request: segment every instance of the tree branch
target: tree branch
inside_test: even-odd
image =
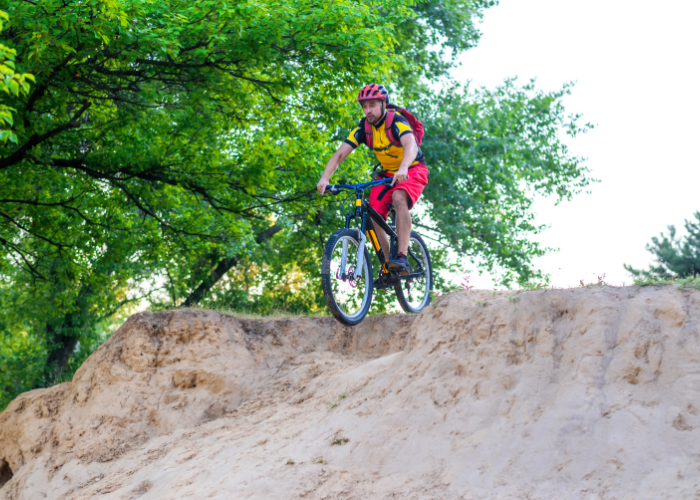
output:
[[[24,251],[4,238],[0,237],[0,244],[6,246],[16,252],[21,258],[24,262],[28,269],[31,274],[44,280],[47,281],[49,280],[44,276],[37,270],[37,266],[33,266],[29,261],[26,256]]]
[[[30,137],[29,140],[13,153],[7,157],[0,160],[0,170],[13,165],[25,158],[26,152],[44,141],[53,137],[66,130],[73,128],[77,128],[81,125],[76,120],[92,105],[88,101],[84,101],[82,106],[73,116],[69,121],[41,135],[35,134]]]
[[[204,296],[229,270],[237,265],[239,261],[239,256],[222,259],[206,278],[202,282],[186,299],[183,303],[181,307],[191,307],[200,302]],[[283,228],[276,224],[259,233],[256,237],[255,241],[259,244],[271,237]]]
[[[75,53],[69,53],[59,64],[52,68],[49,74],[48,74],[44,83],[36,87],[30,96],[25,107],[25,112],[29,112],[33,111],[35,104],[44,94],[48,88],[48,84],[58,69],[63,67],[75,57]],[[77,47],[77,51],[82,50],[83,46],[82,44]]]

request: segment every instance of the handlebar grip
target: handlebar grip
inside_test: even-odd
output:
[[[325,193],[328,193],[332,195],[336,195],[340,194],[341,190],[335,186],[333,185],[329,185],[331,186],[327,186],[325,190]]]

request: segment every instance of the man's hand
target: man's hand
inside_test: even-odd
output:
[[[391,186],[393,186],[399,183],[406,181],[408,178],[408,167],[403,167],[403,166],[399,168],[399,170],[393,175]]]
[[[320,179],[317,185],[317,190],[320,195],[324,195],[326,188],[329,184],[331,175],[335,172],[340,164],[346,159],[349,154],[353,152],[353,148],[346,142],[341,145],[328,162]]]
[[[317,185],[317,191],[318,191],[320,195],[324,195],[326,190],[326,188],[329,184],[329,180],[322,176]]]

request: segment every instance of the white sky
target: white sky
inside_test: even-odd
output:
[[[578,82],[565,102],[567,111],[584,113],[581,121],[596,124],[595,130],[568,142],[573,153],[589,158],[587,165],[601,182],[592,186],[592,194],[582,194],[556,207],[548,200],[537,201],[538,222],[552,225],[538,239],[544,245],[561,249],[537,261],[539,267],[552,275],[552,286],[577,286],[581,278],[588,284],[604,273],[608,284],[632,283],[630,275],[623,269],[623,263],[645,268],[652,260],[644,246],[671,223],[679,229],[700,207],[700,161],[697,150],[700,143],[700,0],[671,0],[661,3],[641,0],[501,0],[499,5],[486,11],[479,46],[460,57],[464,65],[452,73],[461,80],[471,79],[474,85],[493,87],[508,77],[517,76],[522,84],[534,76],[540,89],[552,90],[571,80]],[[471,282],[479,287],[491,286],[490,278],[473,276]]]

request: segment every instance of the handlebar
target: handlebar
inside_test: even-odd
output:
[[[368,187],[373,186],[384,184],[390,184],[392,180],[392,177],[386,177],[388,178],[374,180],[369,182],[348,185],[342,184],[336,184],[327,186],[325,192],[329,194],[334,195],[340,194],[341,190],[352,190],[359,191],[363,190]]]

